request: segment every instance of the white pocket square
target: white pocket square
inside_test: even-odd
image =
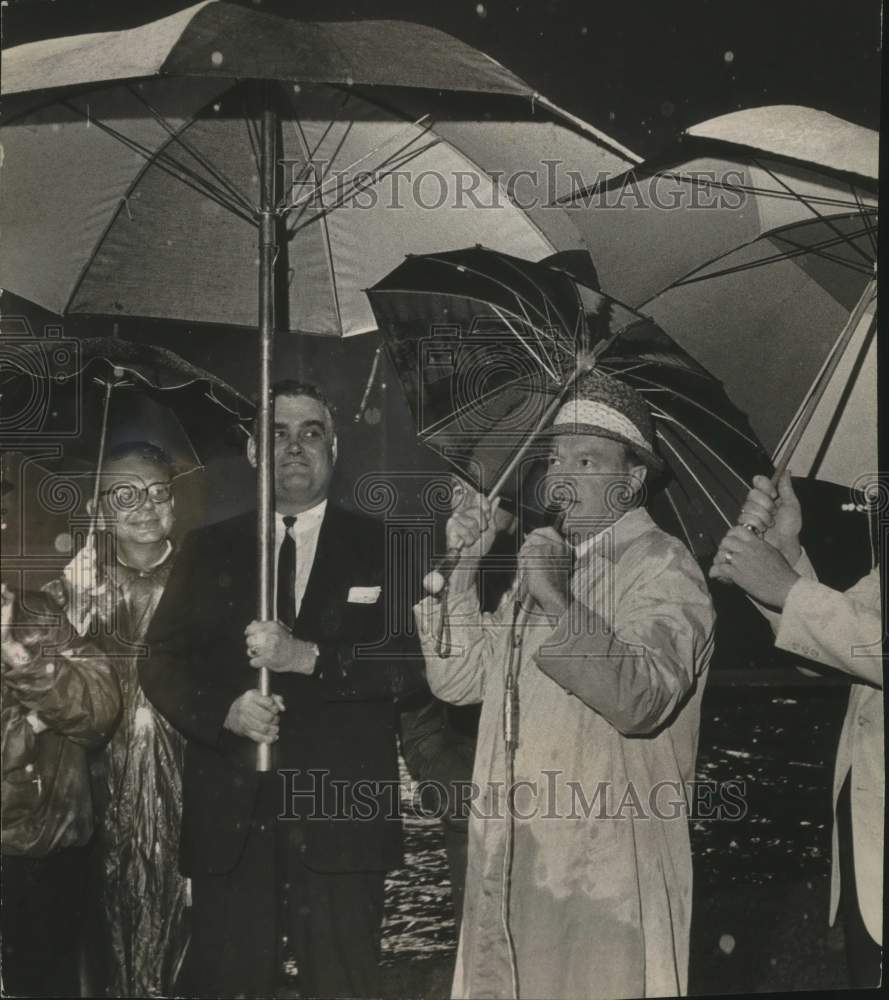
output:
[[[381,592],[381,586],[372,586],[368,587],[351,587],[348,593],[347,603],[354,603],[371,604],[376,603],[380,596]]]

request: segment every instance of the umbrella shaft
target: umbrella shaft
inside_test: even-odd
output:
[[[255,433],[257,458],[258,572],[257,616],[260,621],[274,620],[273,597],[273,533],[274,515],[272,435],[273,403],[271,388],[275,325],[274,308],[274,274],[276,255],[275,182],[275,162],[276,114],[267,101],[262,117],[261,144],[261,201],[259,217],[259,369]],[[257,748],[257,771],[271,771],[270,745],[260,743]],[[258,686],[262,694],[270,695],[270,679],[268,669],[259,670]]]

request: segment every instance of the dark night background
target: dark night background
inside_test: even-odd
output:
[[[550,0],[478,3],[465,0],[424,3],[408,0],[242,0],[243,5],[303,19],[397,18],[422,22],[446,31],[492,55],[555,102],[606,131],[646,158],[688,125],[741,107],[787,103],[806,104],[876,129],[880,117],[880,1],[752,0],[738,4],[720,0],[690,0],[678,5],[646,0],[610,4],[593,0]],[[2,3],[4,47],[51,36],[131,27],[191,5],[185,0],[13,0]]]

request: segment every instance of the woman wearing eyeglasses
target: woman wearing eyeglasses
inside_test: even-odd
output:
[[[111,996],[172,996],[187,944],[187,884],[177,867],[184,741],[150,705],[138,684],[137,662],[147,651],[143,642],[172,568],[174,547],[170,537],[174,526],[173,465],[167,454],[155,445],[138,442],[119,446],[110,453],[102,474],[96,534],[72,560],[61,579],[48,587],[81,635],[90,634],[108,651],[121,685],[123,708],[117,728],[93,767],[97,817],[94,894],[98,906],[89,932],[88,965],[89,993]]]

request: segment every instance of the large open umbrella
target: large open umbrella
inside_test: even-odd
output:
[[[440,32],[420,25],[389,21],[302,23],[211,0],[133,30],[34,42],[4,54],[4,170],[0,284],[58,313],[132,315],[259,327],[261,360],[257,411],[259,574],[258,618],[268,620],[272,609],[270,381],[274,329],[348,335],[373,328],[361,289],[386,273],[408,251],[441,249],[479,238],[534,258],[579,241],[560,209],[547,208],[572,171],[614,173],[636,159],[627,150],[558,109],[489,57]],[[561,161],[557,178],[545,164],[555,156]]]
[[[787,428],[800,429],[799,414],[815,412],[809,402],[824,390],[823,372],[836,383],[842,373],[870,380],[865,392],[832,391],[842,418],[859,429],[856,449],[813,445],[803,463],[822,477],[841,483],[876,468],[876,438],[873,325],[876,276],[878,189],[878,133],[809,108],[783,106],[747,109],[691,127],[674,150],[593,190],[574,192],[572,218],[589,243],[603,289],[644,312],[724,382],[731,397],[750,415],[752,425],[777,461],[788,455]],[[869,419],[842,408],[867,402]],[[849,363],[833,364],[842,355]]]

